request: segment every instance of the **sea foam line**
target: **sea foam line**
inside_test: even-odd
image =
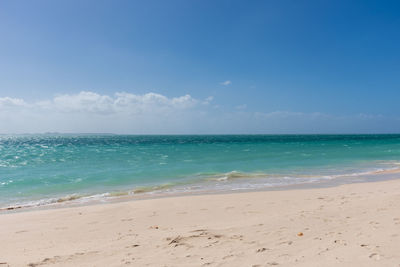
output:
[[[109,192],[98,194],[88,195],[70,194],[62,197],[42,199],[34,201],[30,201],[22,203],[15,203],[4,207],[0,207],[0,212],[10,210],[56,205],[68,203],[84,203],[98,201],[105,201],[109,199],[118,198],[133,195],[146,195],[167,194],[171,195],[181,193],[219,191],[233,191],[259,189],[280,186],[310,183],[314,183],[319,181],[326,180],[349,177],[356,177],[370,175],[379,175],[400,173],[400,167],[391,167],[389,168],[378,168],[369,171],[348,173],[332,175],[278,175],[263,173],[244,173],[237,171],[233,171],[225,173],[213,175],[200,175],[203,179],[184,183],[185,182],[175,183],[171,183],[158,185],[137,187],[131,190]],[[245,182],[264,179],[270,179],[268,184],[265,182],[253,184],[252,182],[245,184],[243,183],[235,184],[230,188],[230,182],[237,181]],[[228,185],[223,187],[220,185]]]

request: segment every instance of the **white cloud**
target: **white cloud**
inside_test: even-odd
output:
[[[211,103],[213,101],[214,97],[212,96],[210,96],[206,98],[202,103],[207,105]]]
[[[114,96],[102,95],[92,92],[84,91],[73,95],[66,94],[64,95],[59,95],[48,101],[44,101],[36,103],[37,108],[49,109],[61,112],[74,112],[100,114],[111,114],[123,112],[133,113],[154,112],[161,110],[185,109],[193,107],[197,105],[199,101],[188,95],[177,97],[169,98],[160,94],[153,93],[149,93],[142,95],[137,95],[124,92],[115,93]]]
[[[228,86],[232,84],[233,83],[229,80],[227,80],[225,81],[220,83],[221,85]]]
[[[22,99],[5,97],[0,99],[0,133],[41,132],[53,131],[68,132],[106,132],[129,133],[141,133],[174,132],[184,128],[186,123],[190,123],[191,115],[212,101],[212,96],[202,100],[195,99],[189,95],[170,97],[155,93],[149,93],[140,95],[123,92],[119,92],[112,95],[105,95],[87,91],[83,91],[76,94],[68,94],[58,95],[51,99],[28,103]]]
[[[1,109],[17,107],[25,106],[26,104],[24,100],[22,99],[6,97],[0,97],[0,107]]]
[[[140,95],[123,92],[107,95],[86,91],[75,94],[68,94],[58,95],[50,99],[34,102],[30,102],[23,99],[7,97],[0,97],[0,133],[81,132],[103,132],[129,134],[171,134],[254,133],[314,133],[399,132],[400,128],[397,117],[389,118],[381,115],[367,114],[360,114],[341,116],[326,114],[318,112],[307,113],[286,111],[258,112],[247,111],[246,105],[240,105],[230,108],[214,102],[213,97],[209,97],[205,99],[196,99],[189,95],[170,97],[155,93],[149,93]]]

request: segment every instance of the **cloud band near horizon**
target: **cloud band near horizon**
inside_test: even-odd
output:
[[[319,112],[307,113],[302,112],[280,111],[263,112],[249,111],[245,108],[236,109],[222,108],[214,103],[213,96],[202,100],[193,98],[190,94],[176,97],[169,97],[152,92],[141,95],[123,92],[118,92],[113,95],[104,95],[88,91],[82,91],[77,94],[69,94],[57,95],[52,98],[34,102],[30,102],[20,98],[0,97],[0,133],[35,133],[54,132],[77,133],[106,133],[129,134],[251,134],[260,134],[329,133],[375,133],[378,126],[382,133],[389,133],[400,132],[399,118],[389,118],[379,115],[358,114],[343,116],[332,115]]]

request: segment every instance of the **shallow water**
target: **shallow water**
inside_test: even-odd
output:
[[[396,169],[400,167],[400,135],[215,135],[193,136],[132,136],[110,135],[19,135],[12,136],[2,135],[0,139],[0,207],[38,205],[80,199],[103,198],[131,194],[143,194],[210,191],[221,191],[258,189],[305,183],[315,183],[326,180],[375,174],[383,170]]]

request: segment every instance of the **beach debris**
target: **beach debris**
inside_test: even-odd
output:
[[[368,257],[375,260],[380,260],[380,255],[377,253],[373,253]]]
[[[265,247],[259,249],[258,248],[256,252],[258,253],[263,252],[267,250],[267,248],[263,248]]]
[[[10,206],[12,207],[1,208],[0,211],[8,210],[12,210],[24,208],[21,206]]]
[[[181,236],[177,236],[177,237],[171,240],[169,244],[170,246],[170,244],[179,243],[180,240],[182,239]]]
[[[300,237],[304,235],[303,232],[300,232],[296,235]]]
[[[139,244],[134,244],[132,245],[124,247],[126,248],[134,248],[140,246]]]
[[[149,229],[159,229],[159,227],[157,226],[150,226]]]

